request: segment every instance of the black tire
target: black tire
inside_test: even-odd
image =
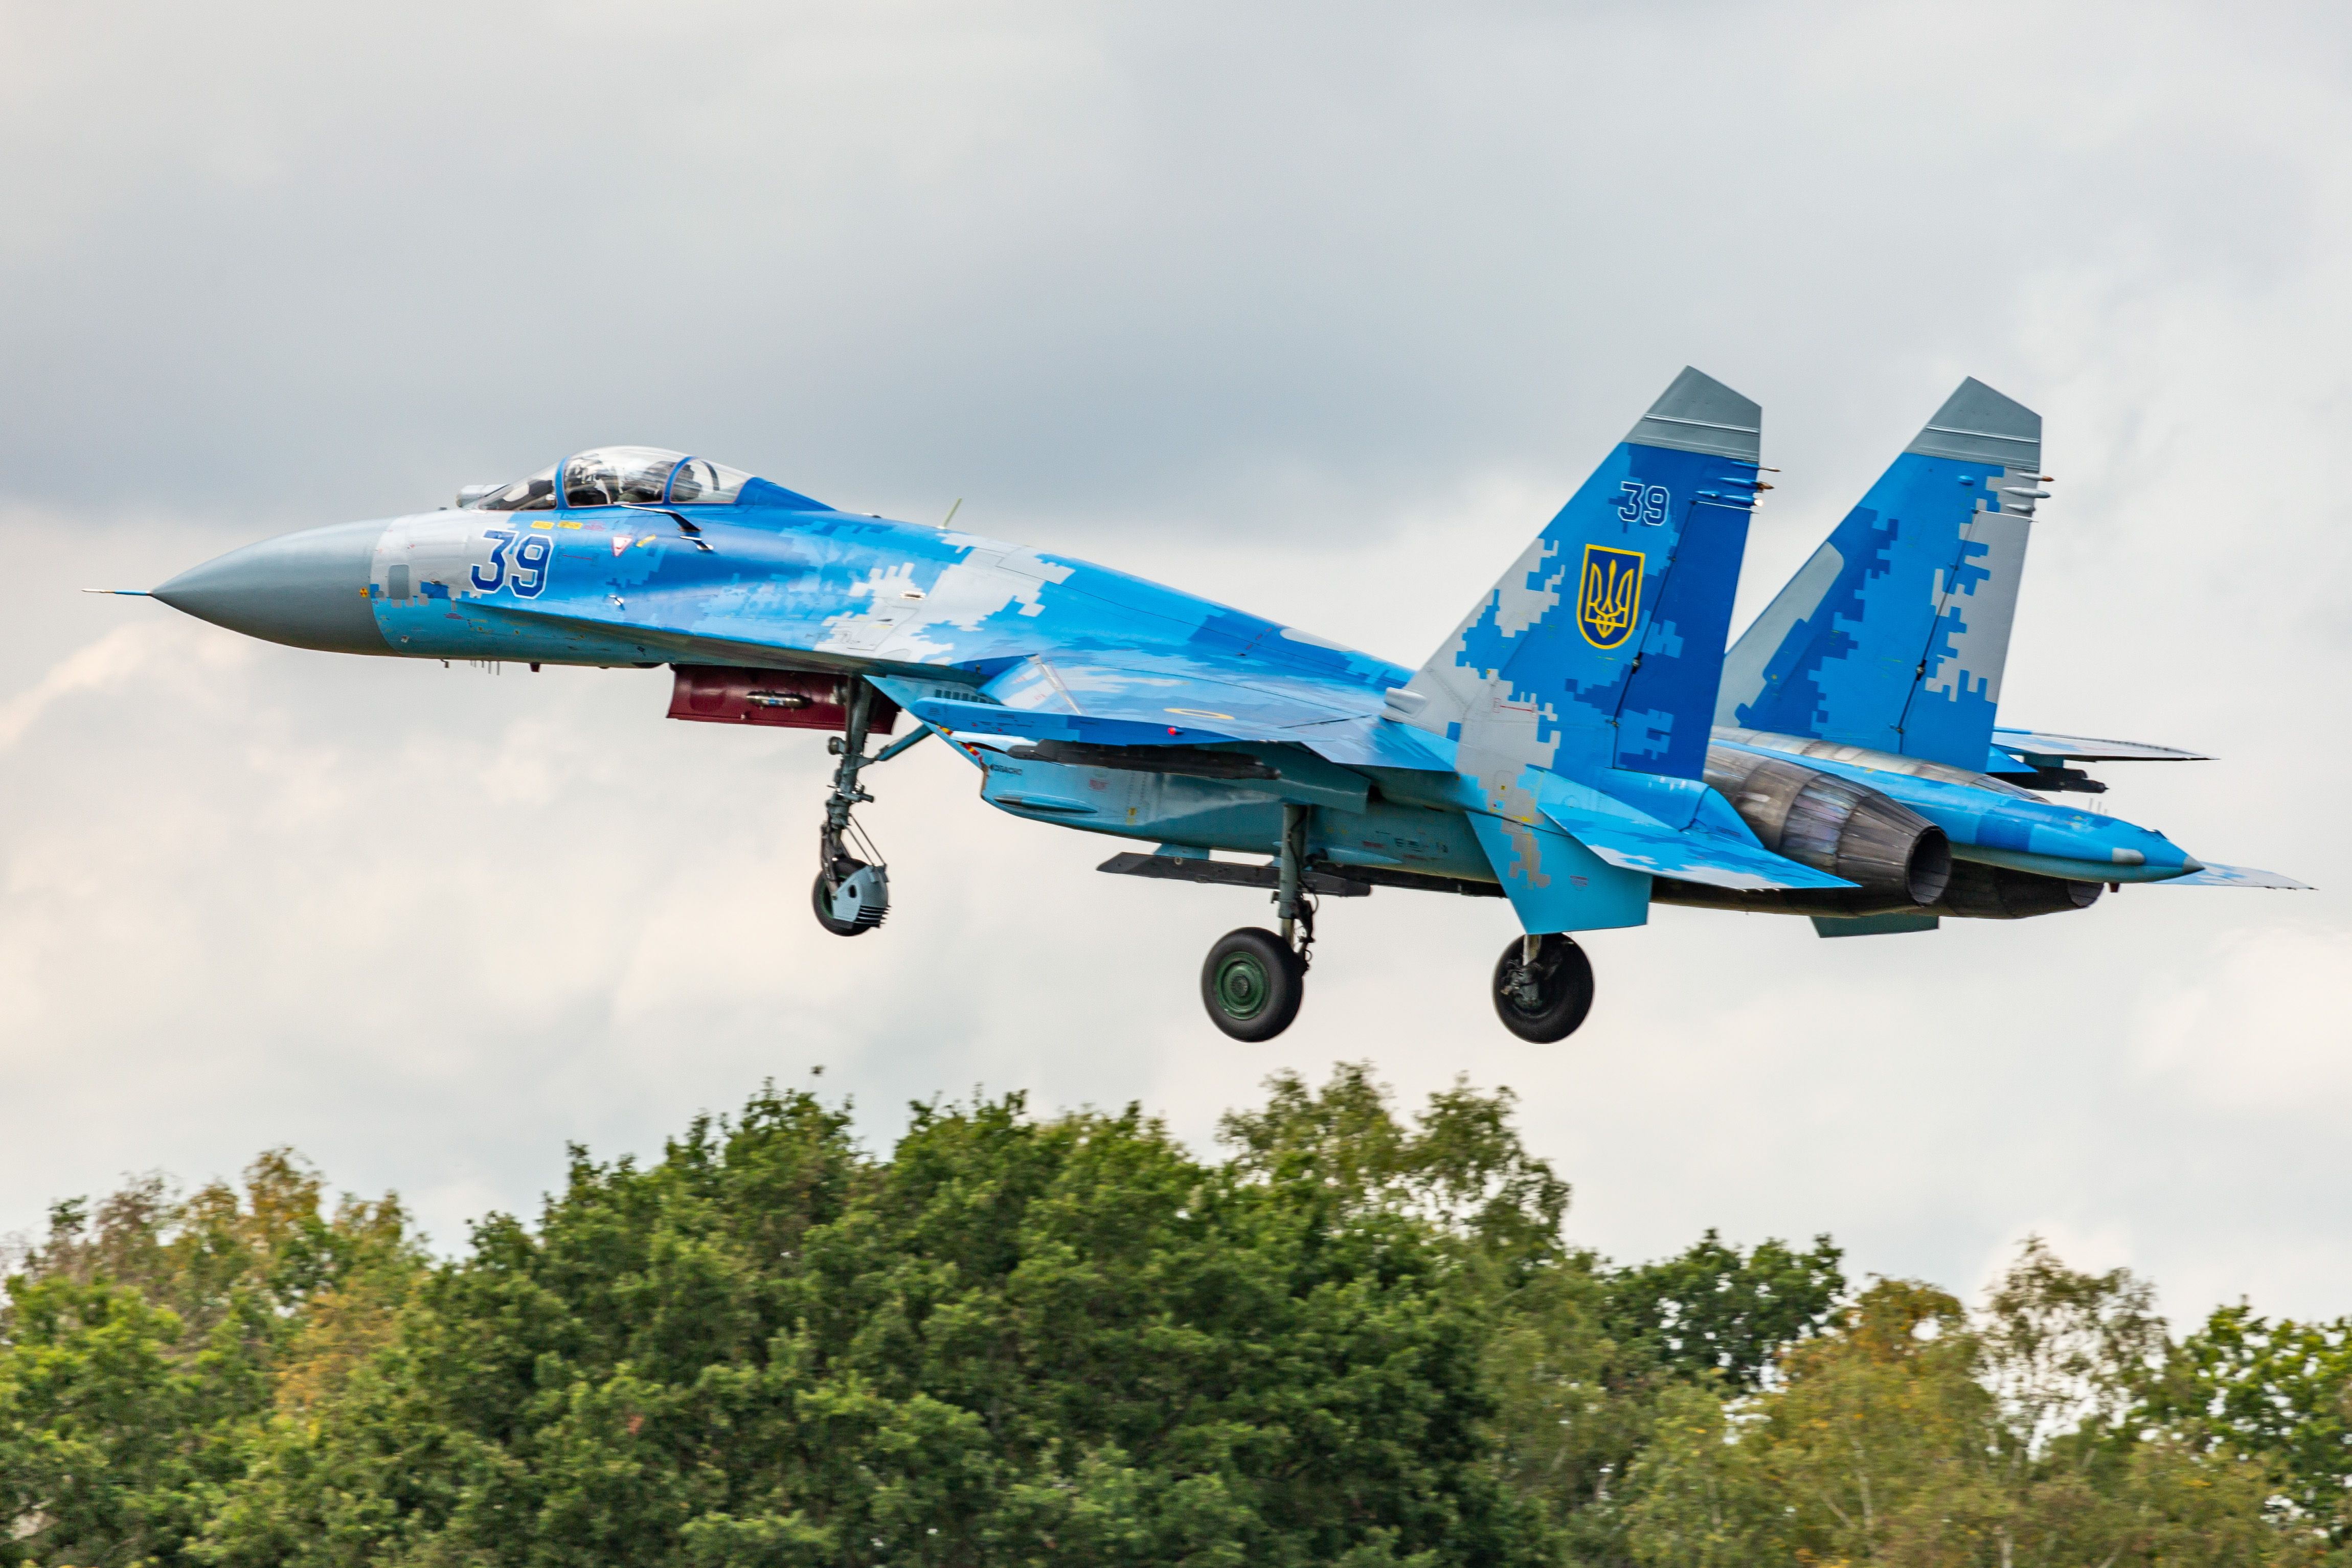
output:
[[[840,936],[852,936],[864,934],[875,926],[853,921],[843,921],[834,915],[829,906],[831,888],[866,864],[862,862],[846,861],[837,878],[831,878],[822,870],[814,884],[812,896],[813,911],[819,925],[828,933]]]
[[[1280,1035],[1294,1021],[1302,1000],[1305,968],[1296,953],[1274,933],[1261,928],[1243,928],[1228,933],[1211,948],[1202,972],[1201,987],[1203,1005],[1216,1027],[1236,1040],[1257,1043]]]
[[[1524,941],[1515,938],[1499,959],[1491,983],[1496,1013],[1507,1028],[1524,1040],[1549,1044],[1569,1037],[1584,1022],[1594,997],[1594,980],[1589,958],[1580,946],[1564,934],[1541,936],[1532,967],[1523,961]]]

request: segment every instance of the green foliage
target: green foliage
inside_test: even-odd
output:
[[[2259,1465],[2198,1452],[2166,1437],[2139,1437],[2128,1418],[2161,1339],[2143,1286],[2123,1271],[2094,1276],[2067,1271],[2039,1242],[2031,1242],[1976,1315],[1947,1293],[1911,1281],[1882,1281],[1861,1294],[1832,1331],[1789,1350],[1773,1386],[1728,1406],[1693,1386],[1669,1396],[1655,1437],[1636,1466],[1631,1544],[1639,1562],[1664,1565],[1766,1561],[1919,1565],[2026,1563],[2244,1564],[2315,1562],[2319,1542],[2307,1531],[2278,1528],[2267,1518],[2268,1479]]]
[[[1661,1396],[1674,1381],[1643,1347],[1612,1339],[1610,1328],[1613,1276],[1590,1253],[1573,1253],[1511,1291],[1498,1302],[1486,1354],[1487,1385],[1496,1410],[1489,1423],[1498,1467],[1511,1489],[1543,1504],[1574,1562],[1625,1562],[1628,1471],[1651,1438]]]
[[[1675,1258],[1626,1270],[1612,1285],[1610,1327],[1617,1338],[1644,1347],[1661,1364],[1685,1375],[1715,1374],[1731,1389],[1754,1389],[1784,1347],[1822,1331],[1833,1319],[1848,1288],[1841,1269],[1842,1252],[1826,1236],[1816,1237],[1812,1250],[1801,1253],[1769,1239],[1747,1254],[1723,1244],[1712,1228],[1693,1246]]]
[[[66,1561],[117,1555],[134,1560],[173,1552],[203,1526],[201,1484],[235,1472],[219,1462],[216,1424],[204,1417],[236,1412],[254,1381],[230,1344],[227,1356],[209,1345],[201,1367],[174,1365],[184,1327],[176,1313],[149,1305],[136,1291],[107,1284],[80,1285],[60,1278],[11,1289],[11,1347],[0,1369],[0,1517],[15,1521],[16,1539],[0,1542],[0,1562]]]
[[[2337,1548],[2352,1546],[2352,1317],[2312,1323],[2264,1320],[2242,1303],[2213,1312],[2200,1329],[2183,1339],[2145,1403],[2147,1418],[2171,1426],[2186,1441],[2260,1459],[2274,1469],[2285,1496],[2301,1516],[2324,1529]]]
[[[228,1564],[370,1561],[1230,1563],[1538,1562],[1544,1558],[1538,1511],[1511,1495],[1484,1460],[1483,1308],[1454,1245],[1417,1208],[1475,1193],[1462,1234],[1523,1233],[1510,1193],[1553,1201],[1515,1162],[1480,1152],[1476,1109],[1446,1100],[1410,1132],[1345,1077],[1328,1095],[1288,1092],[1245,1130],[1249,1156],[1221,1166],[1194,1159],[1139,1113],[1031,1120],[1019,1098],[922,1109],[887,1163],[861,1157],[840,1114],[804,1094],[762,1093],[733,1122],[699,1122],[650,1169],[575,1157],[569,1184],[534,1229],[495,1218],[421,1291],[402,1339],[325,1425],[281,1425],[253,1482],[224,1514],[212,1548]]]
[[[922,1106],[887,1158],[857,1146],[845,1108],[766,1090],[732,1119],[700,1118],[648,1166],[573,1151],[567,1183],[531,1223],[491,1215],[457,1258],[429,1265],[394,1198],[326,1207],[319,1179],[284,1150],[183,1200],[149,1176],[97,1204],[65,1203],[13,1277],[0,1326],[0,1563],[268,1565],[849,1564],[2319,1564],[2344,1527],[2347,1324],[2272,1324],[2235,1308],[2172,1345],[2144,1284],[2126,1273],[2078,1274],[2034,1241],[1976,1312],[1926,1284],[1884,1280],[1850,1297],[1834,1245],[1731,1247],[1711,1231],[1677,1257],[1622,1270],[1561,1239],[1569,1188],[1519,1141],[1509,1094],[1453,1086],[1405,1118],[1363,1067],[1341,1066],[1320,1089],[1281,1074],[1262,1104],[1224,1118],[1223,1158],[1195,1156],[1138,1111],[1034,1118],[1020,1097]]]
[[[345,1202],[331,1218],[320,1211],[321,1184],[285,1150],[265,1153],[247,1171],[242,1192],[218,1182],[175,1201],[159,1176],[140,1177],[91,1210],[79,1200],[55,1207],[48,1236],[7,1281],[7,1307],[0,1314],[0,1563],[182,1562],[206,1525],[221,1491],[247,1473],[250,1438],[279,1399],[329,1391],[346,1368],[389,1340],[393,1308],[421,1264],[396,1202]]]
[[[1394,1119],[1385,1092],[1364,1064],[1340,1063],[1322,1092],[1312,1091],[1295,1074],[1283,1071],[1267,1080],[1268,1101],[1262,1112],[1229,1113],[1220,1121],[1221,1140],[1234,1151],[1231,1168],[1246,1179],[1280,1185],[1300,1197],[1318,1191],[1345,1213],[1381,1208],[1423,1218],[1444,1238],[1468,1245],[1475,1256],[1524,1270],[1560,1255],[1559,1228],[1570,1191],[1545,1162],[1527,1153],[1509,1118],[1516,1098],[1508,1088],[1483,1096],[1461,1082],[1431,1096],[1426,1109],[1410,1128]]]

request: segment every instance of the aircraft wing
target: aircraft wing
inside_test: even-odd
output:
[[[1991,747],[2021,759],[2029,756],[2071,761],[2100,762],[2144,760],[2158,761],[2210,760],[2204,754],[2142,743],[2094,738],[2031,730],[1996,727],[1991,733]]]
[[[2225,886],[2310,891],[2310,886],[2277,873],[2248,868],[2209,864],[2194,873],[2141,885],[2164,886]]]
[[[1193,745],[1240,740],[1299,744],[1341,765],[1451,771],[1452,763],[1429,737],[1382,716],[1383,688],[1265,658],[1119,649],[1042,653],[1018,660],[979,687],[948,686],[910,674],[873,677],[902,706],[940,729],[1108,745]],[[494,615],[572,629],[583,635],[625,642],[634,654],[678,662],[787,667],[854,667],[855,662],[786,647],[647,627],[612,617],[532,607],[483,604],[470,607]],[[942,678],[969,682],[969,673],[942,670]]]
[[[1023,660],[990,680],[982,690],[989,698],[1025,716],[1127,723],[1163,729],[1211,730],[1234,740],[1287,740],[1295,726],[1341,719],[1378,709],[1381,699],[1376,691],[1293,675],[1272,665],[1254,669],[1246,659],[1210,658],[1156,651],[1106,650],[1043,653]]]
[[[1226,741],[1298,744],[1338,762],[1441,770],[1450,766],[1416,733],[1381,716],[1381,693],[1355,683],[1327,680],[1262,661],[1177,655],[1161,652],[1091,650],[1032,655],[997,674],[970,700],[892,695],[918,716],[943,729],[1110,745],[1192,745]]]
[[[1432,738],[1380,716],[1380,695],[1360,685],[1323,682],[1239,660],[1183,658],[1153,653],[1091,652],[1036,655],[998,675],[971,701],[924,695],[917,684],[878,676],[876,682],[917,716],[942,729],[1111,745],[1182,745],[1234,741],[1301,744],[1337,762],[1436,770],[1451,768]],[[1759,844],[1696,828],[1681,831],[1552,776],[1559,785],[1542,799],[1543,813],[1601,860],[1620,869],[1741,890],[1851,888],[1856,884],[1769,852]]]

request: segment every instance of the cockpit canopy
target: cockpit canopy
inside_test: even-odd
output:
[[[668,506],[735,505],[752,475],[681,453],[645,446],[611,446],[589,450],[500,488],[471,504],[479,510],[520,511],[553,509],[558,506],[558,475],[561,470],[561,504],[569,509],[618,505]]]

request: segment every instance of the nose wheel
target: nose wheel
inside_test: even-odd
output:
[[[1535,1043],[1549,1043],[1567,1038],[1584,1022],[1594,996],[1594,981],[1590,961],[1582,948],[1565,934],[1520,937],[1505,950],[1495,969],[1492,985],[1496,1009],[1504,1025],[1518,1037]]]
[[[870,758],[865,755],[874,690],[862,677],[848,677],[855,683],[846,699],[845,734],[829,738],[829,749],[839,758],[820,836],[820,868],[812,891],[813,911],[819,925],[832,935],[854,937],[881,925],[889,908],[888,877],[881,854],[852,818],[855,806],[873,800],[858,783],[862,768],[894,758],[931,732],[925,725]]]
[[[888,910],[888,887],[886,868],[844,853],[820,871],[812,891],[814,917],[824,930],[835,936],[856,936],[880,926]]]

